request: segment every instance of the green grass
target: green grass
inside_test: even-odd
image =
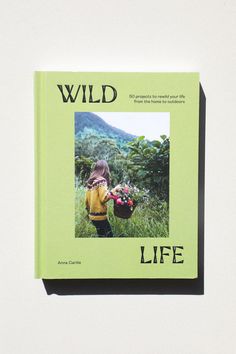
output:
[[[112,200],[108,202],[108,211],[109,219],[113,232],[114,236],[119,237],[168,237],[169,235],[168,229],[169,219],[169,213],[167,205],[155,198],[150,198],[148,202],[138,204],[131,218],[127,220],[115,217],[113,213],[113,202]],[[85,189],[81,187],[75,191],[75,237],[97,237],[96,230],[87,217],[87,212],[85,209]]]

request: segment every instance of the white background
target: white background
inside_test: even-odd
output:
[[[0,269],[1,275],[0,352],[4,354],[120,353],[201,354],[235,353],[236,244],[235,221],[235,181],[236,59],[236,1],[199,0],[157,1],[107,0],[97,1],[1,0],[0,22],[1,50],[1,76],[0,86],[1,108],[0,146],[1,160],[1,195],[1,226]],[[207,98],[206,191],[205,260],[205,296],[81,296],[47,296],[41,281],[33,279],[34,232],[33,75],[33,70],[142,71],[200,71],[202,84]]]

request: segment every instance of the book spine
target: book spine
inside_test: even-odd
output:
[[[42,161],[43,155],[43,147],[42,136],[44,117],[44,74],[36,71],[34,79],[34,111],[35,119],[34,123],[35,151],[34,157],[35,155],[35,278],[41,278],[42,274],[42,251],[43,235],[42,231],[43,219],[42,201],[43,197],[42,192],[43,165]]]

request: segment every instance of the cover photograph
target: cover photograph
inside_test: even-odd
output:
[[[35,72],[35,277],[46,279],[156,279],[160,278],[179,279],[194,279],[198,277],[198,183],[199,141],[199,73],[193,73],[52,72],[51,72]]]

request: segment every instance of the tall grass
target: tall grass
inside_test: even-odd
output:
[[[108,210],[109,220],[115,237],[168,237],[169,214],[167,205],[165,202],[161,202],[156,198],[149,198],[147,202],[138,204],[131,218],[126,220],[115,217],[113,213],[113,201],[108,201]],[[96,230],[95,228],[89,220],[85,208],[85,190],[82,186],[75,190],[75,237],[97,237]]]

